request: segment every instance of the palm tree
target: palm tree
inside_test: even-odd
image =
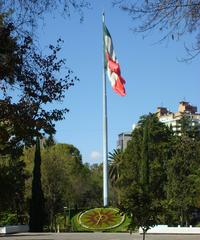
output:
[[[117,183],[120,177],[120,166],[122,162],[123,154],[122,150],[120,149],[115,149],[114,148],[113,153],[109,152],[109,173],[110,181],[111,185],[113,188],[117,193],[117,203],[120,204],[120,201],[119,190],[117,186]]]

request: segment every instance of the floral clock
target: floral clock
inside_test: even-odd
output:
[[[79,223],[85,228],[92,230],[104,230],[114,228],[118,226],[123,223],[124,219],[125,219],[125,215],[119,213],[119,210],[112,208],[94,208],[96,209],[91,209],[82,213],[79,217]]]

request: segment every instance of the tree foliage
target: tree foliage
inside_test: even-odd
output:
[[[199,128],[190,117],[185,115],[177,123],[176,131],[172,133],[171,129],[159,122],[155,115],[150,114],[142,117],[132,134],[132,139],[129,143],[122,157],[123,159],[120,170],[121,174],[118,185],[121,195],[121,209],[129,214],[132,220],[130,227],[133,228],[141,226],[144,234],[152,226],[159,223],[172,225],[179,224],[183,226],[187,226],[195,223],[198,219],[193,216],[194,211],[199,208],[200,190],[199,192],[200,174],[200,167]]]
[[[32,184],[32,192],[30,204],[30,218],[29,223],[30,231],[33,232],[42,232],[43,230],[44,225],[45,221],[45,208],[44,204],[45,204],[44,200],[44,196],[42,188],[41,179],[41,162],[40,143],[39,138],[37,138],[36,145],[34,163],[33,175]]]
[[[200,161],[199,148],[199,131],[197,131],[197,126],[193,126],[191,120],[185,115],[179,122],[179,129],[173,141],[172,147],[173,151],[172,158],[170,158],[168,164],[167,169],[167,173],[168,179],[166,187],[167,195],[167,201],[169,206],[174,214],[172,214],[171,219],[168,219],[168,221],[172,221],[180,223],[180,225],[185,226],[191,223],[192,215],[192,210],[199,205],[197,204],[199,196],[198,192],[199,176],[199,165]]]
[[[176,219],[173,220],[179,223],[183,226],[188,225],[191,221],[192,214],[192,210],[195,206],[197,188],[196,181],[198,177],[196,170],[199,168],[199,156],[197,155],[197,151],[196,142],[190,138],[185,136],[181,136],[181,137],[177,139],[174,145],[174,153],[168,164],[168,173],[167,196],[168,202],[170,206],[176,214]]]
[[[96,165],[89,166],[88,164],[83,164],[81,155],[78,149],[72,145],[68,144],[54,144],[49,146],[44,143],[46,142],[42,140],[44,148],[41,149],[41,155],[42,161],[41,165],[42,187],[44,194],[45,202],[46,222],[48,229],[52,231],[56,229],[57,225],[57,214],[61,213],[62,214],[65,207],[73,209],[91,207],[101,206],[102,202],[102,166]],[[34,148],[29,148],[24,151],[23,159],[26,164],[26,172],[29,177],[26,181],[26,186],[25,199],[28,203],[31,196],[31,187],[32,177],[31,173],[33,168],[33,164],[31,160],[34,154]]]
[[[15,214],[17,219],[16,219],[18,223],[23,223],[23,217],[25,209],[25,181],[27,177],[25,173],[24,168],[25,165],[23,161],[18,159],[13,159],[8,156],[3,156],[5,157],[0,157],[0,213],[5,213],[5,212],[9,215],[10,213]]]
[[[122,208],[131,218],[130,228],[142,227],[144,237],[147,230],[152,226],[160,222],[160,217],[163,212],[163,207],[162,203],[165,198],[165,194],[164,187],[167,179],[166,172],[166,162],[170,154],[169,144],[171,136],[171,132],[163,124],[159,122],[156,116],[151,114],[147,116],[142,117],[137,128],[132,132],[132,140],[129,142],[124,154],[121,172],[120,184],[121,196],[121,204]]]
[[[58,1],[54,0],[45,0],[43,1],[37,0],[31,1],[33,0],[4,0],[0,2],[0,13],[3,13],[6,17],[7,21],[11,22],[15,22],[16,27],[17,27],[19,32],[22,33],[31,32],[35,26],[36,27],[38,23],[38,19],[43,19],[46,13],[53,13],[57,11],[64,16],[71,16],[72,12],[76,12],[79,16],[81,22],[84,17],[84,9],[90,8],[90,3],[86,0],[62,0]]]
[[[72,145],[68,144],[55,144],[54,146],[43,149],[42,153],[43,163],[42,168],[43,178],[42,176],[43,187],[48,206],[47,209],[55,209],[53,215],[58,212],[62,211],[64,206],[75,208],[82,207],[95,206],[100,197],[101,193],[98,189],[98,185],[101,185],[102,182],[96,184],[97,179],[94,178],[93,171],[97,172],[95,174],[98,179],[98,172],[96,168],[92,169],[88,166],[82,163],[82,157],[78,149]]]
[[[50,54],[45,56],[37,52],[30,37],[25,37],[22,44],[18,43],[16,38],[12,36],[15,27],[11,24],[6,25],[0,26],[0,52],[1,56],[0,61],[0,88],[1,92],[0,99],[0,106],[2,110],[0,113],[0,127],[1,131],[0,138],[0,155],[11,154],[17,154],[17,151],[21,152],[23,146],[32,144],[34,136],[41,136],[45,134],[51,134],[55,133],[55,127],[54,122],[64,119],[64,115],[68,110],[67,108],[61,109],[55,108],[48,111],[44,105],[62,101],[68,88],[74,85],[74,79],[71,77],[72,71],[68,69],[65,69],[66,73],[64,77],[58,77],[62,70],[65,64],[65,59],[58,59],[57,54],[61,49],[60,45],[62,41],[59,39],[56,46],[51,45],[49,46]]]
[[[86,173],[87,171],[86,180],[85,178],[86,182],[84,183],[84,187],[86,190],[84,196],[83,194],[82,202],[82,206],[89,208],[99,207],[102,206],[103,198],[102,196],[103,188],[102,184],[103,180],[103,165],[101,164],[96,164],[92,165],[84,164]]]
[[[121,166],[123,159],[123,154],[122,150],[118,149],[113,149],[115,150],[111,153],[109,153],[109,178],[111,186],[110,185],[111,191],[111,193],[114,195],[109,199],[113,202],[112,203],[113,206],[121,204],[120,203],[120,194],[118,186],[118,182],[120,178],[121,172]]]
[[[55,126],[53,122],[64,119],[64,114],[69,109],[52,109],[47,111],[45,105],[50,103],[59,102],[63,100],[66,90],[74,84],[74,79],[71,77],[72,71],[66,67],[64,77],[60,78],[61,72],[65,64],[65,59],[58,59],[58,53],[61,49],[60,45],[62,41],[59,39],[56,46],[49,45],[49,55],[43,56],[34,44],[32,39],[34,36],[32,33],[34,28],[37,24],[39,18],[43,18],[46,13],[51,13],[57,10],[68,16],[74,11],[78,12],[82,21],[83,18],[83,10],[90,7],[90,3],[85,0],[60,0],[62,1],[49,0],[41,1],[9,0],[0,2],[0,106],[2,110],[0,116],[0,155],[13,154],[21,154],[23,146],[33,144],[33,140],[34,136],[41,136],[43,134],[51,134],[55,133]]]
[[[190,59],[196,56],[200,53],[200,34],[199,30],[200,12],[200,1],[196,0],[157,0],[159,1],[151,0],[146,0],[138,1],[134,0],[130,1],[124,0],[114,0],[114,5],[118,5],[131,16],[135,25],[133,29],[134,31],[143,33],[147,32],[151,32],[153,30],[157,30],[164,35],[162,37],[160,40],[168,39],[177,40],[188,33],[195,34],[195,37],[192,44],[190,52],[188,46],[186,49],[190,55],[189,58]]]
[[[120,176],[120,165],[122,162],[122,151],[119,149],[114,149],[113,153],[109,153],[109,175],[111,183],[113,186],[116,183]]]

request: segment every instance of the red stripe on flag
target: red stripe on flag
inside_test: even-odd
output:
[[[124,88],[125,80],[119,75],[116,81],[114,87],[113,85],[113,90],[118,94],[121,96],[125,96],[126,95],[125,86]]]
[[[117,80],[116,80],[114,85],[112,86],[114,91],[121,96],[125,96],[126,94],[126,93],[124,85],[126,83],[122,76],[121,75],[120,69],[120,65],[115,61],[112,59],[108,52],[106,52],[107,66],[110,70],[110,71],[115,73],[117,76]]]
[[[106,53],[106,57],[108,62],[108,66],[111,71],[114,72],[118,75],[122,74],[120,72],[120,67],[118,63],[112,60],[107,51]]]

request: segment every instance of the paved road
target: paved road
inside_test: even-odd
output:
[[[138,234],[133,234],[131,235],[127,233],[24,233],[22,234],[15,234],[3,236],[0,235],[0,240],[142,240],[142,236]],[[200,240],[200,235],[147,235],[145,240]]]

